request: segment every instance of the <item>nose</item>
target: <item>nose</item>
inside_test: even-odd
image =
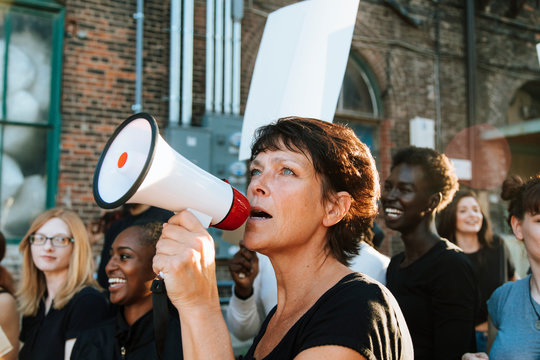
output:
[[[117,269],[117,265],[116,260],[114,254],[107,263],[105,267],[105,271],[107,275],[107,276],[115,270]]]
[[[263,175],[265,174],[261,174],[256,177],[252,178],[248,186],[248,193],[252,194],[253,195],[266,195],[269,193],[269,189],[267,184],[266,177]]]
[[[396,198],[396,189],[393,187],[384,187],[381,196],[381,201],[385,201],[392,200]]]
[[[43,245],[45,249],[50,251],[50,250],[54,249],[54,247],[52,243],[52,238],[47,238],[45,241],[44,245]]]

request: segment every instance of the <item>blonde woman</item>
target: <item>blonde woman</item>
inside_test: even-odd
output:
[[[61,209],[49,209],[37,217],[22,240],[19,248],[23,258],[23,275],[20,289],[17,294],[21,313],[23,317],[20,339],[23,344],[18,359],[69,359],[73,345],[80,331],[93,326],[108,316],[108,303],[106,297],[98,290],[99,286],[93,278],[93,263],[90,244],[85,226],[79,216],[72,211]]]

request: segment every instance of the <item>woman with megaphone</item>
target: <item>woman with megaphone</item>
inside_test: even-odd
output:
[[[250,168],[251,179],[247,191],[251,212],[247,222],[244,239],[246,248],[269,256],[276,275],[278,295],[277,305],[269,314],[244,359],[413,359],[411,338],[397,302],[388,290],[378,283],[349,269],[346,264],[358,252],[359,242],[358,236],[369,229],[377,212],[379,181],[374,161],[367,146],[361,142],[349,127],[313,119],[290,117],[260,128],[253,146]],[[169,298],[178,310],[182,329],[183,356],[187,359],[233,359],[233,352],[227,328],[221,312],[216,281],[214,243],[206,229],[190,211],[181,211],[164,225],[152,268],[164,278]]]

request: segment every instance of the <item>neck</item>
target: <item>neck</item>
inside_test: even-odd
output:
[[[276,275],[278,294],[278,308],[276,312],[277,317],[290,315],[295,313],[303,313],[325,292],[347,274],[352,271],[323,250],[323,246],[319,245],[307,250],[305,246],[297,251],[289,249],[286,253],[280,254],[269,255],[271,261]],[[305,256],[309,252],[312,256]]]
[[[478,233],[468,233],[456,232],[455,236],[456,238],[456,244],[466,253],[474,253],[480,249],[480,244],[478,238]]]
[[[123,313],[126,323],[131,327],[135,322],[149,311],[152,310],[152,298],[150,294],[141,302],[134,304],[124,306]]]
[[[441,239],[437,234],[434,228],[433,216],[426,215],[426,217],[413,228],[402,232],[402,240],[405,247],[404,251],[405,255],[405,259],[403,263],[403,267],[415,261],[426,253]]]
[[[53,299],[61,288],[65,285],[67,278],[68,269],[54,272],[44,272],[45,277],[48,296],[48,298]]]
[[[531,263],[531,270],[530,287],[531,295],[536,302],[540,304],[540,268]]]
[[[59,290],[64,286],[66,281],[67,281],[67,277],[68,269],[64,269],[66,270],[51,272],[44,272],[46,282],[47,292],[47,297],[45,300],[45,312],[48,312],[52,304],[53,299],[55,298]]]

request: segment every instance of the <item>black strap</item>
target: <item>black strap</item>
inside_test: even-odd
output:
[[[162,359],[163,352],[167,329],[168,323],[168,300],[164,280],[157,278],[153,280],[151,288],[153,307],[153,319],[156,348],[159,359]]]

